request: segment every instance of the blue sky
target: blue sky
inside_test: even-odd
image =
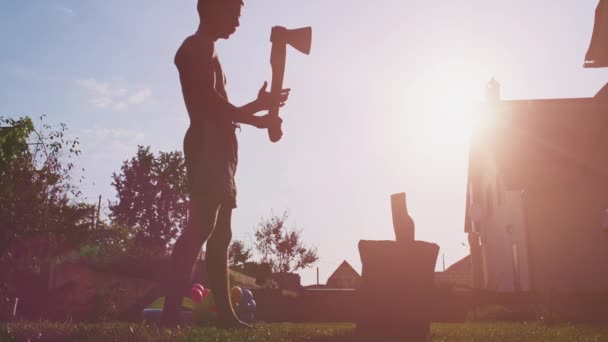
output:
[[[581,67],[591,34],[596,0],[479,1],[475,0],[426,1],[292,0],[247,0],[239,30],[229,41],[220,41],[217,47],[227,76],[229,97],[238,105],[253,99],[260,85],[271,78],[269,32],[272,25],[313,26],[313,48],[310,57],[289,52],[285,84],[293,89],[290,101],[283,111],[285,137],[279,144],[268,143],[266,132],[245,127],[239,135],[240,155],[238,174],[239,207],[234,214],[235,237],[251,242],[253,229],[261,217],[288,209],[295,225],[302,229],[305,240],[319,247],[321,282],[345,259],[359,270],[358,239],[393,239],[389,194],[407,191],[410,211],[417,225],[417,238],[438,243],[448,265],[468,254],[463,231],[467,149],[472,107],[482,99],[484,85],[493,75],[502,85],[503,98],[591,97],[608,79],[607,70],[586,70]],[[154,151],[180,149],[188,122],[172,57],[184,38],[197,29],[196,0],[162,1],[0,0],[0,116],[47,115],[49,123],[66,123],[74,135],[80,137],[83,154],[78,164],[86,169],[85,195],[92,204],[100,193],[106,199],[115,199],[110,177],[136,150],[138,144],[150,145]],[[305,284],[315,281],[313,269],[301,273]]]

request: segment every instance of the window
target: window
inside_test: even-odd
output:
[[[497,205],[502,205],[504,202],[504,191],[502,181],[500,176],[498,175],[496,175],[496,193]]]
[[[479,232],[479,227],[480,229],[479,222],[480,221],[475,220],[471,220],[472,224],[471,228],[472,232]]]
[[[516,291],[520,291],[520,269],[518,251],[518,244],[513,242],[512,247],[512,252],[513,274],[513,278],[514,290]]]
[[[469,203],[474,203],[474,188],[472,183],[470,183],[469,186]]]

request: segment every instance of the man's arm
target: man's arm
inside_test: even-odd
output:
[[[226,99],[220,95],[213,89],[213,94],[218,110],[219,115],[233,122],[248,124],[260,128],[265,127],[260,118],[253,115],[261,110],[256,100],[241,107],[237,107],[233,105]]]
[[[285,105],[290,93],[290,88],[284,89],[278,94],[273,94],[266,91],[268,83],[264,81],[264,83],[258,92],[257,99],[239,108],[243,111],[252,115],[260,111],[273,109],[278,104],[281,108]],[[268,115],[268,119],[274,120],[278,120],[282,121],[281,119],[275,116]]]
[[[215,90],[215,82],[220,81],[215,79],[214,64],[214,50],[213,43],[193,40],[197,38],[189,38],[180,48],[175,59],[175,63],[179,71],[186,105],[191,115],[199,115],[201,119],[206,116],[238,123],[248,124],[260,128],[267,128],[274,125],[276,121],[281,119],[270,115],[254,116],[257,112],[270,109],[277,105],[283,107],[289,96],[290,89],[283,89],[280,94],[272,94],[266,91],[267,83],[266,81],[259,91],[257,99],[239,108],[233,105]]]
[[[227,118],[236,123],[242,123],[254,126],[260,128],[268,128],[272,121],[279,119],[265,115],[263,116],[254,116],[255,113],[270,109],[278,103],[280,107],[283,107],[289,96],[290,89],[283,89],[279,95],[274,95],[265,91],[269,83],[265,82],[258,92],[258,97],[254,100],[243,106],[237,107],[232,104],[225,98],[216,91],[213,85],[211,87],[211,93],[212,99],[218,107],[220,113],[227,113],[227,115],[222,115],[222,118]]]

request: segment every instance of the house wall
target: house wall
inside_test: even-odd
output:
[[[472,226],[474,241],[479,240],[483,267],[483,288],[498,291],[512,291],[518,288],[510,284],[514,281],[512,245],[516,242],[520,279],[520,289],[524,291],[599,292],[608,290],[608,234],[602,226],[603,215],[608,206],[608,138],[606,131],[608,125],[608,101],[601,99],[578,99],[528,100],[502,102],[501,107],[485,114],[496,116],[489,121],[498,122],[500,127],[486,127],[476,132],[472,142],[469,181],[470,190],[469,207],[481,208],[483,213]],[[510,191],[504,190],[506,198],[501,205],[491,194],[505,186],[507,180]],[[498,176],[503,176],[505,182],[500,182]]]
[[[608,292],[608,235],[602,226],[604,211],[608,206],[608,193],[596,184],[583,185],[579,182],[577,186],[527,191],[525,196],[526,218],[529,230],[530,248],[530,258],[533,276],[532,282],[534,290],[541,292],[553,291],[566,292]]]
[[[526,291],[530,289],[526,238],[523,217],[521,191],[505,191],[503,202],[495,207],[491,215],[482,220],[480,233],[482,254],[484,261],[485,289],[499,292]]]
[[[474,182],[470,183],[469,199],[471,208],[476,208],[470,213],[473,232],[479,236],[483,277],[482,288],[486,290],[502,292],[527,291],[531,290],[529,272],[526,233],[523,211],[521,190],[507,190],[493,160],[488,151],[478,151],[478,159],[476,163],[478,174]]]
[[[356,275],[339,275],[328,279],[327,283],[327,287],[338,289],[351,289],[358,288],[360,284],[360,276]]]

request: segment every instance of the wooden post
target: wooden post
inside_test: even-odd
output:
[[[96,216],[95,229],[99,228],[98,227],[100,214],[100,209],[102,196],[100,194],[99,197],[97,212]]]
[[[91,219],[91,229],[95,229],[95,216],[96,212],[95,207],[92,208]]]

